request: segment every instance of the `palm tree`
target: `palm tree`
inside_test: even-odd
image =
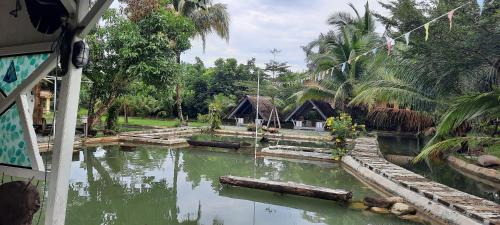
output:
[[[306,88],[294,95],[297,99],[299,103],[311,99],[315,99],[333,102],[337,106],[343,108],[354,95],[354,90],[356,85],[362,78],[365,59],[359,58],[360,54],[369,50],[377,42],[377,38],[374,33],[374,23],[367,3],[365,6],[365,12],[364,16],[360,16],[357,9],[351,4],[349,4],[355,13],[355,17],[345,12],[336,13],[328,19],[328,23],[336,28],[326,34],[322,34],[316,39],[303,48],[306,53],[308,65],[311,72],[315,74],[319,73],[326,78],[320,81],[310,81],[305,84]],[[344,72],[338,65],[347,61],[350,63],[345,65]],[[326,74],[326,71],[332,71],[331,74]],[[318,49],[316,52],[312,49]]]
[[[213,4],[211,0],[173,0],[170,7],[180,14],[191,19],[195,28],[195,35],[201,38],[204,51],[206,44],[206,38],[210,33],[214,32],[221,38],[229,42],[229,31],[230,17],[225,4],[217,3]],[[175,90],[176,94],[176,101],[179,120],[182,122],[184,121],[182,110],[181,83],[177,82]],[[177,54],[177,63],[180,63],[180,51]]]
[[[492,146],[500,144],[500,138],[498,137],[498,119],[500,116],[500,89],[497,88],[490,92],[476,94],[463,96],[457,98],[454,105],[444,115],[438,127],[435,135],[421,152],[415,159],[416,162],[429,157],[436,158],[442,153],[451,150],[456,150],[461,148],[465,145],[481,145]],[[466,123],[476,122],[478,119],[485,121],[490,121],[496,123],[496,127],[495,127],[491,137],[463,136],[457,137],[453,137],[459,127]]]

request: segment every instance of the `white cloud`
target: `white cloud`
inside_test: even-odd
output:
[[[268,52],[274,48],[281,50],[279,61],[286,61],[291,65],[293,70],[299,71],[305,69],[304,54],[301,48],[320,34],[328,31],[329,27],[326,23],[327,18],[334,12],[343,11],[352,12],[347,3],[352,2],[361,13],[364,11],[363,5],[367,2],[363,0],[244,0],[214,0],[222,3],[227,4],[231,18],[230,39],[229,44],[214,35],[208,36],[206,49],[204,53],[200,39],[194,39],[192,48],[182,56],[182,61],[193,62],[196,56],[200,57],[210,67],[217,58],[234,58],[243,63],[255,56],[258,64],[262,65],[273,56]],[[369,0],[371,9],[379,12],[383,10],[376,0]]]

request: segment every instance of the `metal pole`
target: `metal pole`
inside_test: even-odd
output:
[[[56,128],[55,130],[56,118],[57,100],[57,75],[53,77],[54,81],[54,93],[53,98],[54,96],[53,107],[53,114],[52,127],[53,127],[52,131],[53,131],[52,135],[55,136]]]
[[[255,143],[254,156],[256,159],[257,144],[258,132],[258,128],[259,110],[259,102],[260,96],[259,98],[260,92],[260,71],[258,71],[257,74],[257,98],[256,96],[257,102],[256,109],[255,130]]]

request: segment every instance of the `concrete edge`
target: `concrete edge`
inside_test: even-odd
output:
[[[409,203],[417,207],[423,212],[448,223],[460,225],[482,225],[475,220],[464,215],[436,202],[430,200],[424,196],[407,189],[383,176],[378,174],[362,165],[350,156],[347,155],[342,158],[342,162],[353,170],[358,173],[361,178],[366,180],[371,183],[379,185],[389,192],[402,197]]]
[[[471,178],[495,187],[496,186],[500,186],[500,172],[494,169],[484,168],[467,162],[459,158],[452,156],[447,156],[447,160],[453,168],[457,170],[463,174]]]

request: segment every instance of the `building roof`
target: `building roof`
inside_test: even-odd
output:
[[[257,105],[257,97],[255,96],[246,95],[243,99],[241,99],[239,103],[235,108],[229,115],[227,118],[239,117],[237,116],[251,113],[256,111]],[[277,108],[272,104],[271,99],[271,98],[263,96],[259,96],[259,115],[263,120],[268,121],[270,116],[273,109],[277,111]],[[273,113],[271,120],[275,120],[276,118],[275,114]]]
[[[285,121],[288,121],[292,119],[297,118],[306,114],[311,110],[316,110],[323,119],[325,120],[329,117],[333,116],[335,112],[334,108],[332,107],[330,103],[322,101],[310,100],[308,100],[298,107],[291,113],[289,115],[286,119]]]

